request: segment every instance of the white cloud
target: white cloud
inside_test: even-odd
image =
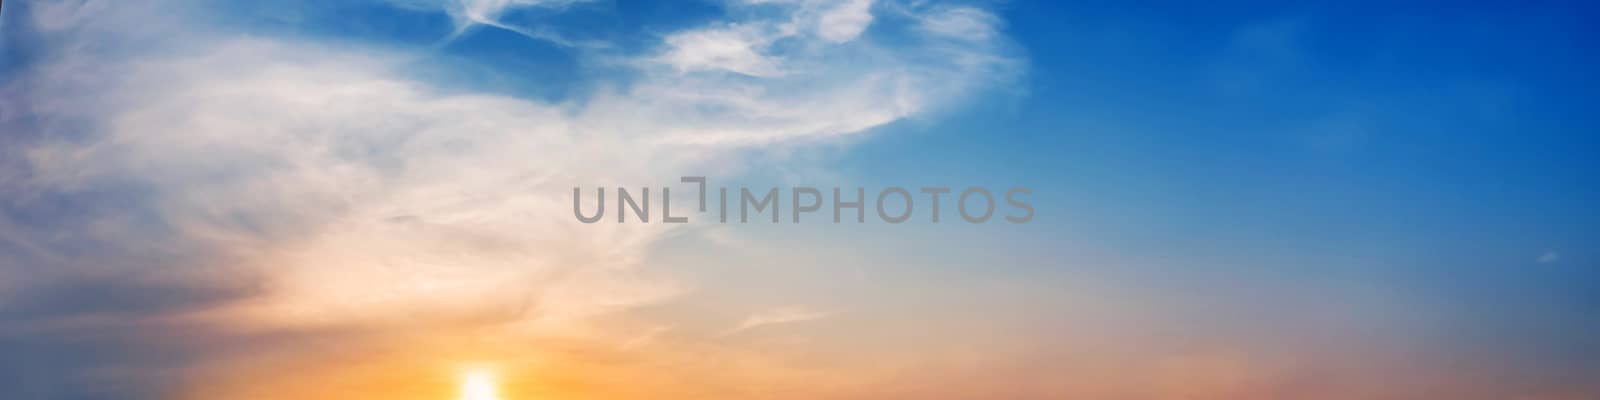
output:
[[[156,259],[203,249],[204,257],[173,257],[160,267],[260,277],[260,293],[217,310],[211,316],[270,326],[362,325],[490,315],[528,332],[560,334],[585,330],[587,321],[675,296],[689,286],[644,261],[650,245],[670,228],[659,224],[577,224],[571,216],[570,188],[670,182],[684,171],[733,156],[741,148],[860,133],[966,96],[1017,65],[997,46],[971,45],[891,49],[859,36],[872,19],[868,2],[839,2],[826,7],[781,5],[779,15],[736,17],[665,35],[659,48],[628,56],[639,69],[584,96],[557,102],[456,91],[400,72],[414,54],[301,39],[241,38],[126,11],[134,7],[50,20],[96,27],[114,35],[119,27],[145,26],[169,30],[159,56],[67,52],[21,75],[4,89],[5,98],[29,98],[29,115],[75,128],[22,148],[31,173],[21,181],[5,180],[5,192],[26,191],[96,197],[128,188],[139,194],[103,214],[149,216],[146,220],[107,217],[0,236],[38,238],[28,247],[47,254],[86,237],[109,248]],[[440,5],[465,22],[490,25],[507,9],[572,3],[520,1],[412,2],[408,6]],[[789,308],[751,317],[734,330],[824,317],[825,313]],[[99,33],[85,33],[61,50],[104,39]],[[779,53],[771,47],[776,40],[798,41]],[[818,27],[814,35],[794,27],[798,21]],[[86,263],[83,268],[121,268],[116,264]],[[949,39],[936,35],[925,38],[936,45]]]
[[[253,317],[290,323],[358,323],[434,313],[517,312],[516,308],[536,304],[542,312],[527,315],[529,322],[553,327],[676,292],[671,281],[647,282],[632,272],[644,243],[663,229],[660,225],[571,225],[570,187],[605,182],[652,182],[647,166],[631,161],[642,150],[617,144],[615,133],[597,132],[588,140],[579,140],[578,122],[560,106],[497,96],[442,94],[427,85],[398,78],[388,69],[392,61],[382,54],[348,55],[313,45],[247,40],[222,42],[199,56],[144,63],[129,69],[129,82],[165,82],[163,92],[116,105],[103,135],[90,144],[59,143],[37,147],[30,152],[40,185],[91,187],[133,181],[162,193],[149,207],[184,239],[233,253],[229,260],[265,274],[267,295],[248,304]],[[141,85],[130,83],[109,93],[147,93]]]
[[[722,336],[729,336],[755,328],[764,326],[800,322],[816,320],[829,317],[831,313],[815,310],[806,307],[792,306],[772,309],[753,314],[747,317],[737,325],[722,333]]]
[[[931,34],[977,42],[990,41],[998,35],[996,28],[1000,21],[998,17],[986,11],[971,7],[948,7],[938,8],[919,14],[920,22],[919,28]]]
[[[438,10],[447,13],[452,19],[455,29],[452,38],[460,35],[477,26],[489,26],[522,34],[529,37],[553,42],[564,45],[573,44],[555,34],[532,27],[507,23],[502,20],[503,13],[522,8],[535,8],[560,9],[592,0],[388,0],[388,2],[400,7],[424,10]]]
[[[838,43],[852,40],[862,33],[873,20],[871,12],[872,0],[846,0],[840,2],[822,13],[818,19],[818,33],[821,38],[828,41]]]
[[[751,27],[732,27],[689,31],[674,34],[664,38],[668,49],[657,60],[681,72],[721,70],[758,77],[774,77],[782,74],[777,57],[764,54],[772,39]]]
[[[1541,254],[1536,258],[1536,262],[1541,263],[1552,263],[1556,262],[1560,260],[1560,254],[1555,251],[1551,250],[1545,252]]]

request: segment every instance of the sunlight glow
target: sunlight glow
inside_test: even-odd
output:
[[[496,385],[494,376],[487,371],[479,370],[466,372],[462,377],[461,388],[461,397],[457,400],[501,400],[497,393]]]

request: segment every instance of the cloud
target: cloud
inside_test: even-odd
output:
[[[31,5],[34,15],[35,26],[40,30],[53,31],[65,29],[79,25],[83,20],[108,6],[107,2],[91,0],[66,0],[42,2]]]
[[[792,306],[767,310],[748,316],[737,325],[723,332],[721,336],[729,336],[755,328],[771,325],[809,321],[829,317],[831,313],[811,309],[806,307]]]
[[[1555,251],[1551,250],[1543,253],[1538,256],[1535,261],[1539,263],[1552,263],[1556,262],[1560,260],[1560,254]]]
[[[455,29],[449,38],[453,39],[478,26],[488,26],[522,34],[531,38],[544,40],[564,45],[572,45],[572,43],[547,31],[525,26],[516,25],[504,22],[501,18],[505,13],[519,9],[540,8],[559,10],[577,4],[588,2],[590,0],[387,0],[398,7],[429,11],[442,11],[450,16]]]
[[[763,54],[773,39],[751,27],[734,27],[730,28],[696,30],[673,34],[665,39],[668,49],[658,58],[659,62],[670,66],[679,72],[710,71],[721,70],[758,77],[775,77],[783,74],[780,68],[781,61],[774,57]]]
[[[941,36],[959,38],[969,41],[980,42],[994,39],[998,34],[997,28],[1001,19],[986,11],[970,7],[946,7],[939,8],[920,16],[920,21],[918,28],[928,33]]]
[[[926,53],[948,47],[887,48],[861,35],[872,19],[870,8],[854,2],[819,8],[783,4],[777,14],[730,13],[725,19],[662,35],[661,43],[624,56],[633,69],[596,77],[590,92],[555,101],[464,91],[450,81],[419,79],[406,68],[428,52],[301,37],[279,37],[192,22],[211,20],[167,3],[132,5],[91,2],[80,8],[58,9],[49,2],[25,26],[51,30],[49,53],[33,59],[0,88],[1,99],[22,99],[27,108],[6,108],[0,162],[18,167],[0,178],[0,230],[1,318],[56,328],[6,333],[26,340],[0,341],[0,351],[16,343],[28,346],[115,326],[116,343],[144,341],[180,330],[196,336],[195,345],[176,344],[152,372],[188,383],[197,367],[210,374],[253,363],[208,344],[280,346],[269,353],[313,357],[297,340],[263,340],[259,337],[387,337],[397,330],[420,336],[478,328],[518,340],[568,340],[632,348],[645,339],[607,327],[658,325],[628,316],[628,311],[674,298],[692,288],[665,265],[649,263],[650,245],[672,229],[660,224],[578,224],[570,218],[570,188],[663,182],[707,164],[725,165],[745,149],[856,134],[921,113],[999,82],[995,77],[1017,67],[1000,44],[964,44],[961,51],[989,63],[942,62]],[[139,393],[164,393],[180,382],[131,376],[63,374],[37,384],[42,398],[93,395],[92,388],[139,385]],[[490,1],[408,2],[396,4],[444,9],[462,26],[493,25],[510,9],[566,6],[573,2]],[[753,315],[736,330],[826,316],[800,308]],[[85,354],[61,363],[132,369],[147,359],[139,355],[107,359]],[[131,50],[103,51],[93,46],[137,31],[144,40]],[[81,304],[85,287],[133,300]],[[902,24],[898,32],[941,45],[953,43]],[[816,31],[790,30],[794,21],[809,21]],[[8,12],[7,26],[22,19]]]
[[[822,13],[818,19],[818,34],[822,39],[832,42],[846,42],[852,40],[861,34],[874,19],[870,11],[872,0],[846,0],[834,5]]]

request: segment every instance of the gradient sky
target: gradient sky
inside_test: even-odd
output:
[[[504,399],[1400,399],[1567,400],[1600,398],[1600,153],[1593,5],[1560,3],[1172,2],[805,0],[652,2],[556,0],[191,1],[16,0],[0,7],[0,399],[456,399],[464,372],[493,373]],[[1026,224],[966,224],[947,211],[941,224],[581,224],[570,214],[571,187],[670,186],[692,175],[709,176],[713,187],[1030,187],[1037,218]]]

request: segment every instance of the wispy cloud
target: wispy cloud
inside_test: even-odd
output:
[[[386,0],[397,6],[419,10],[440,11],[449,15],[455,28],[453,32],[446,40],[453,40],[477,27],[486,26],[518,33],[531,38],[548,41],[563,45],[575,44],[549,31],[533,26],[516,25],[502,20],[504,14],[511,11],[530,8],[561,9],[577,4],[589,2],[591,0]]]
[[[31,321],[70,320],[84,312],[125,314],[138,320],[176,321],[244,333],[341,331],[344,335],[377,334],[400,326],[418,334],[469,324],[519,338],[579,337],[594,343],[643,343],[653,337],[594,328],[628,319],[626,311],[671,299],[691,288],[668,268],[646,262],[651,245],[671,228],[656,224],[574,224],[570,218],[570,187],[595,183],[650,182],[733,157],[743,148],[860,133],[920,113],[994,83],[994,72],[1016,67],[1004,62],[973,65],[920,56],[924,48],[883,46],[863,33],[874,20],[866,2],[728,6],[777,8],[778,14],[731,11],[724,19],[665,34],[659,44],[625,55],[633,69],[595,77],[593,92],[554,101],[469,92],[405,73],[409,61],[424,56],[388,47],[230,31],[233,27],[200,24],[172,3],[130,5],[106,2],[70,9],[40,8],[26,18],[7,11],[6,22],[54,30],[49,53],[9,76],[2,97],[28,99],[27,114],[2,120],[4,131],[38,133],[10,138],[0,158],[26,166],[23,174],[2,179],[6,214],[30,217],[0,225],[6,288],[39,287],[28,291],[0,288],[0,299],[70,299],[39,290],[76,290],[72,282],[140,282],[140,289],[205,295],[172,297],[179,305],[86,310],[40,304]],[[505,25],[498,18],[516,7],[566,7],[570,1],[405,1],[404,7],[440,7],[461,27]],[[781,309],[752,316],[733,331],[824,317],[828,314],[804,309]],[[137,29],[155,31],[138,51],[104,53],[89,45]],[[977,58],[1007,59],[1003,46],[964,46]],[[884,28],[936,42],[949,42],[902,23]],[[845,55],[871,55],[844,66],[830,61]],[[800,42],[781,52],[768,45],[776,39]],[[29,273],[47,262],[55,274]],[[156,333],[172,326],[138,324]]]
[[[1553,263],[1557,262],[1561,259],[1561,255],[1557,252],[1553,250],[1549,250],[1536,257],[1535,261],[1539,263]]]
[[[792,306],[766,310],[751,315],[747,317],[734,327],[722,332],[721,336],[731,336],[752,329],[765,326],[801,322],[821,319],[831,316],[831,313],[800,306]]]

